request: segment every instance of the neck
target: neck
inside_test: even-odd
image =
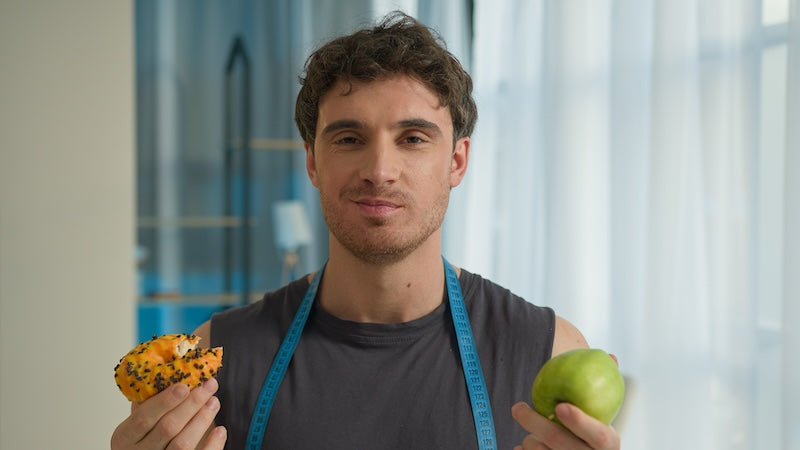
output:
[[[430,313],[442,303],[444,296],[444,269],[439,246],[429,249],[421,248],[402,260],[394,263],[377,265],[364,262],[343,249],[339,248],[332,244],[331,253],[320,288],[319,303],[326,311],[342,319],[360,322],[383,323],[393,323],[408,322]]]

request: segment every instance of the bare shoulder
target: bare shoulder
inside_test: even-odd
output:
[[[561,353],[578,348],[589,348],[588,344],[582,333],[571,323],[565,319],[559,316],[556,316],[555,333],[552,352],[551,356],[555,356]]]
[[[199,348],[210,348],[211,324],[210,319],[199,326],[199,327],[194,330],[193,334],[198,336],[201,338],[198,344]]]

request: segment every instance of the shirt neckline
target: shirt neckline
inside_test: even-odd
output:
[[[323,309],[318,303],[314,304],[311,312],[312,316],[311,321],[321,332],[339,340],[361,345],[381,346],[401,344],[414,341],[426,334],[439,329],[447,321],[449,308],[444,300],[439,306],[431,312],[421,317],[408,322],[392,323],[380,323],[358,322],[339,318]]]

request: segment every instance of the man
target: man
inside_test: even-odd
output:
[[[190,392],[182,385],[173,386],[137,407],[113,432],[112,448],[223,448],[279,448],[366,448],[429,449],[496,448],[553,449],[619,449],[619,439],[615,431],[568,404],[558,405],[557,414],[564,427],[537,415],[526,403],[534,375],[551,355],[588,345],[578,330],[549,309],[534,306],[480,276],[451,267],[441,256],[441,228],[451,189],[459,185],[467,169],[471,133],[477,117],[469,75],[426,27],[398,12],[371,28],[331,41],[309,57],[296,106],[296,120],[306,148],[306,166],[311,183],[319,190],[322,210],[330,230],[329,260],[321,270],[267,295],[261,302],[218,314],[196,331],[208,345],[225,347],[225,360],[219,377]]]

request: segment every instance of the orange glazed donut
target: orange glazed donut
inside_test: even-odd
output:
[[[115,380],[118,387],[129,401],[140,403],[171,385],[177,383],[181,383],[193,388],[212,377],[216,376],[221,365],[223,352],[222,347],[207,349],[196,348],[201,337],[185,334],[167,334],[139,344],[124,356],[115,368]]]

